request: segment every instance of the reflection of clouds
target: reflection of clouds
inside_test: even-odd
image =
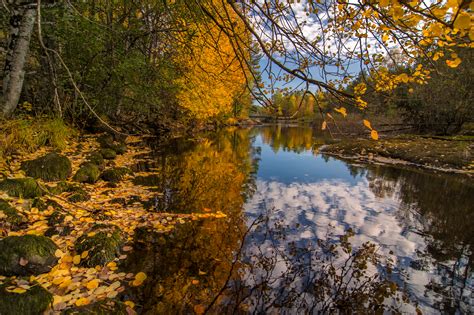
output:
[[[277,247],[282,250],[287,250],[288,244],[292,242],[302,245],[307,241],[316,238],[325,239],[328,232],[341,236],[347,228],[352,228],[356,234],[350,241],[355,247],[359,246],[365,242],[369,241],[379,246],[381,253],[386,254],[393,251],[394,262],[400,268],[405,269],[409,277],[403,280],[409,284],[410,290],[420,302],[433,303],[433,297],[424,297],[425,287],[435,275],[424,271],[413,270],[410,266],[410,262],[416,259],[416,250],[424,252],[426,248],[426,243],[420,235],[409,232],[396,216],[401,204],[397,194],[382,198],[376,196],[369,187],[369,183],[365,179],[353,184],[338,180],[326,180],[310,183],[297,183],[285,184],[280,182],[257,180],[257,190],[253,197],[246,205],[246,212],[249,217],[256,217],[262,213],[263,209],[274,209],[271,213],[270,220],[275,222],[281,220],[284,225],[289,225],[291,229],[284,242],[278,242]],[[257,250],[270,250],[272,244],[258,244],[259,249],[254,245],[247,247],[247,253],[256,253]],[[436,311],[425,304],[424,311],[431,313]],[[284,272],[286,266],[278,266],[278,272]]]

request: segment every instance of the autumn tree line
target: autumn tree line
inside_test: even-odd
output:
[[[171,0],[161,1],[111,0],[89,1],[49,0],[3,0],[0,14],[2,50],[0,56],[3,67],[2,77],[1,112],[3,117],[17,117],[21,115],[58,117],[81,127],[97,124],[123,126],[140,131],[146,122],[165,130],[171,126],[193,126],[210,121],[225,121],[230,118],[247,117],[251,110],[277,116],[323,120],[323,125],[335,115],[356,112],[363,114],[393,115],[407,123],[416,124],[419,130],[446,133],[458,132],[464,123],[472,121],[472,81],[472,41],[474,34],[472,19],[473,5],[468,0],[452,0],[429,3],[418,1],[380,0],[351,2],[331,1],[233,1],[215,0],[197,1]],[[293,86],[292,91],[282,86]]]

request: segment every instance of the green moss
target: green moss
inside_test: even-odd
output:
[[[28,161],[22,163],[21,169],[25,170],[26,174],[34,178],[40,178],[46,181],[50,181],[63,180],[70,176],[72,170],[71,163],[67,157],[58,154],[53,152],[46,155],[37,159]]]
[[[98,180],[100,175],[100,171],[97,165],[90,162],[83,164],[74,176],[73,179],[74,180],[78,182],[84,182],[93,184],[94,183]]]
[[[1,220],[4,220],[11,225],[16,226],[23,222],[23,216],[19,215],[17,210],[11,206],[10,205],[7,201],[0,199],[0,212],[2,212],[6,217],[5,219],[0,219],[1,223]]]
[[[44,193],[36,181],[32,178],[20,178],[16,179],[6,179],[0,182],[0,191],[5,191],[9,195],[15,197],[32,198],[42,196]]]
[[[35,275],[47,272],[57,263],[57,259],[54,254],[57,248],[54,242],[50,239],[44,236],[28,235],[22,236],[10,236],[0,240],[0,274],[7,276],[18,276]],[[24,266],[19,264],[20,258],[26,259],[29,262]]]
[[[76,252],[81,253],[85,251],[89,252],[89,256],[80,263],[87,267],[94,267],[98,265],[102,266],[115,259],[120,254],[120,250],[123,240],[119,230],[116,226],[102,225],[97,225],[79,238],[75,245]],[[95,235],[89,237],[90,233],[94,231]]]
[[[115,151],[109,148],[104,148],[106,149],[101,149],[100,152],[104,159],[106,159],[110,160],[116,158],[117,154]]]
[[[104,171],[101,175],[101,177],[104,181],[111,182],[118,182],[122,180],[125,175],[132,174],[132,172],[130,169],[123,167],[115,167],[117,168],[112,168]]]
[[[97,140],[100,144],[102,149],[110,149],[114,151],[118,154],[123,154],[127,151],[127,147],[125,143],[124,142],[125,139],[115,139],[115,137],[109,134],[107,134],[100,136]]]
[[[94,152],[93,152],[87,157],[87,161],[96,165],[100,168],[105,164],[104,159],[101,153],[97,151]]]
[[[21,294],[11,293],[5,290],[11,283],[6,283],[1,285],[0,286],[0,314],[11,315],[9,314],[33,315],[42,314],[48,307],[53,300],[52,294],[38,284],[33,286],[26,292]]]
[[[43,211],[47,209],[50,206],[55,209],[58,210],[62,210],[62,206],[60,204],[53,200],[49,199],[44,200],[38,197],[32,201],[31,207],[37,208],[39,211]]]
[[[54,211],[48,218],[48,225],[51,227],[45,232],[45,236],[49,237],[55,235],[65,236],[70,234],[73,228],[67,225],[62,225],[64,222],[65,218],[65,214],[62,213],[58,211]]]
[[[92,314],[97,315],[107,315],[111,314],[120,315],[128,315],[127,309],[127,305],[121,302],[112,300],[104,300],[92,304],[76,308],[69,309],[64,311],[64,315],[88,315]]]
[[[68,201],[73,202],[82,202],[90,200],[91,197],[90,196],[85,190],[79,190],[67,197]]]

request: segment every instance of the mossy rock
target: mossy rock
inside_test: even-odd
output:
[[[73,177],[73,180],[82,183],[89,183],[93,184],[94,183],[99,179],[100,175],[100,171],[98,166],[97,165],[90,162],[86,162],[88,163],[83,164]]]
[[[52,237],[54,235],[65,236],[70,235],[73,230],[73,227],[66,225],[67,226],[57,225],[49,228],[45,231],[44,235],[48,237]]]
[[[26,174],[34,178],[39,178],[48,181],[64,180],[70,176],[72,171],[71,163],[67,157],[58,154],[53,152],[46,155],[37,159],[23,162],[21,166],[21,169],[25,170]]]
[[[111,225],[103,225],[101,224],[94,227],[78,239],[75,245],[75,249],[77,253],[81,253],[87,250],[89,254],[86,259],[82,260],[81,265],[88,267],[94,267],[98,265],[102,266],[113,260],[120,255],[120,248],[124,241],[118,227]],[[91,236],[91,232],[96,233]]]
[[[56,195],[61,194],[61,193],[70,191],[71,187],[75,186],[66,182],[60,182],[53,186],[48,186],[47,188],[50,193]]]
[[[148,186],[159,186],[161,182],[160,179],[161,178],[157,175],[149,175],[147,176],[138,176],[134,178],[133,182],[135,185]]]
[[[55,252],[58,248],[52,240],[44,236],[28,235],[22,236],[10,236],[0,240],[0,274],[7,276],[16,276],[37,275],[43,273],[49,272],[58,260],[55,256]],[[28,262],[23,267],[20,263],[20,259]]]
[[[64,315],[92,315],[90,314],[99,315],[107,315],[111,314],[118,315],[128,315],[127,308],[128,307],[125,303],[118,301],[108,299],[106,300],[100,301],[89,305],[68,309],[63,312]]]
[[[0,223],[4,220],[10,225],[13,226],[17,226],[23,222],[24,218],[20,214],[19,215],[17,210],[13,207],[6,201],[2,199],[0,199],[0,214],[2,213],[6,217],[5,218],[1,215],[0,216]]]
[[[42,196],[44,193],[37,182],[32,178],[16,178],[12,179],[6,179],[0,182],[0,191],[4,191],[10,196],[16,197],[31,198]]]
[[[11,315],[21,314],[22,315],[34,315],[43,314],[43,313],[53,301],[53,295],[41,286],[38,284],[34,285],[24,293],[21,294],[8,292],[6,288],[12,284],[8,282],[0,285],[0,314]]]
[[[113,136],[109,134],[105,134],[105,135],[100,136],[97,140],[101,146],[102,149],[111,149],[117,153],[118,154],[123,154],[127,151],[127,147],[125,143],[125,137]]]
[[[80,190],[75,192],[69,196],[68,196],[67,200],[71,202],[82,202],[90,200],[91,196],[85,191],[84,190]]]
[[[100,168],[104,168],[102,167],[106,164],[105,163],[104,159],[101,153],[97,151],[93,151],[87,158],[87,161],[96,165]]]
[[[115,167],[117,168],[112,168],[104,171],[101,175],[101,179],[108,182],[118,182],[122,180],[125,175],[128,175],[133,174],[131,170],[125,167]]]
[[[101,149],[100,152],[104,159],[111,160],[116,158],[117,154],[113,149],[107,148],[103,148],[105,149]]]
[[[60,204],[53,200],[49,199],[44,200],[40,198],[36,197],[38,198],[33,199],[31,206],[32,208],[36,208],[40,211],[44,211],[47,210],[50,205],[53,209],[58,210],[62,210],[62,206]]]

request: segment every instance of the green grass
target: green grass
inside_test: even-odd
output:
[[[48,146],[58,150],[64,149],[67,145],[67,140],[75,136],[78,133],[72,128],[67,125],[60,119],[50,119],[39,118],[35,119],[22,119],[6,120],[0,121],[0,161],[13,154],[22,153],[31,153],[44,146]]]

